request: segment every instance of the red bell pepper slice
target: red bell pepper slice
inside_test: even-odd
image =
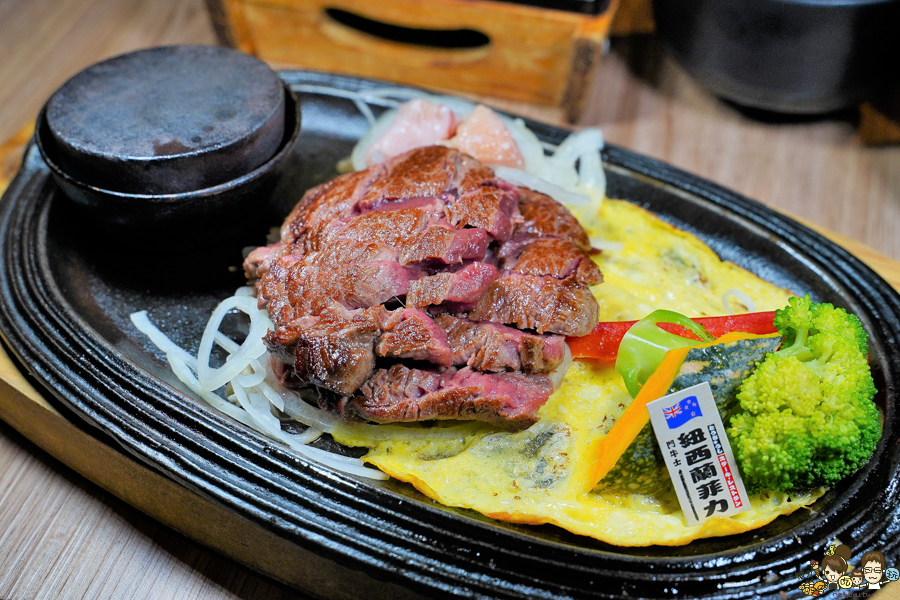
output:
[[[600,322],[590,334],[580,337],[568,337],[567,341],[574,358],[589,358],[610,364],[615,363],[619,345],[626,332],[637,321],[626,321],[624,322]],[[712,336],[717,337],[732,332],[742,332],[763,335],[777,332],[774,323],[775,311],[716,317],[706,317],[691,319],[704,327]],[[700,339],[682,326],[666,323],[658,323],[659,327],[677,335],[694,339]]]

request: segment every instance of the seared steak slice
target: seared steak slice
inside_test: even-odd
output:
[[[382,320],[381,327],[382,332],[375,350],[377,355],[387,357],[407,358],[417,360],[425,360],[443,366],[453,365],[453,354],[446,332],[427,315],[421,311],[413,309],[400,309],[390,313]]]
[[[295,319],[295,313],[288,287],[290,270],[302,260],[302,256],[294,255],[287,255],[276,259],[268,264],[268,268],[256,284],[257,288],[258,305],[259,309],[266,308],[270,318],[277,328]],[[246,262],[244,271],[248,270]]]
[[[243,265],[246,277],[249,283],[254,283],[270,269],[272,262],[283,255],[283,246],[280,242],[265,246],[261,246],[251,251],[245,259]]]
[[[453,225],[461,227],[465,226],[482,228],[486,230],[497,240],[503,242],[509,239],[513,228],[513,216],[518,200],[518,192],[511,190],[506,190],[491,186],[484,186],[460,195],[447,209],[450,221]]]
[[[315,316],[302,317],[267,334],[264,340],[270,351],[282,361],[293,367],[287,379],[295,383],[320,386],[341,395],[351,395],[371,376],[375,364],[374,345],[380,331],[380,318],[384,307],[377,307],[347,315],[337,311]]]
[[[427,314],[413,309],[387,310],[382,306],[350,311],[335,305],[318,315],[301,317],[268,333],[264,341],[271,352],[280,360],[292,367],[286,375],[286,380],[297,386],[313,385],[319,386],[341,395],[350,395],[371,376],[375,365],[376,356],[425,360],[439,365],[450,366],[453,361],[452,351],[445,331],[434,323]]]
[[[380,369],[361,387],[349,406],[365,419],[377,422],[404,422],[434,419],[460,419],[485,421],[510,430],[524,429],[537,421],[537,412],[552,392],[552,384],[548,376],[517,373],[481,373],[468,367],[458,370],[452,367],[442,371],[415,369],[399,364],[387,369]]]
[[[455,160],[454,153],[441,145],[417,149],[394,158],[384,163],[385,173],[367,189],[361,200],[363,207],[375,206],[386,200],[425,197],[436,197],[451,189],[453,171]]]
[[[281,242],[284,247],[284,253],[304,253],[318,249],[318,241],[324,229],[331,225],[334,220],[348,218],[355,214],[362,195],[372,182],[384,172],[384,165],[377,165],[367,170],[343,175],[306,192],[301,200],[288,216],[281,228]]]
[[[468,366],[479,371],[493,372],[512,371],[522,371],[526,373],[547,373],[559,366],[564,356],[564,337],[556,335],[536,335],[503,325],[490,322],[473,322],[467,319],[446,314],[435,317],[434,322],[446,331],[453,354],[453,365],[458,366]]]
[[[591,248],[588,236],[575,218],[566,207],[544,194],[525,188],[519,187],[519,210],[524,221],[515,229],[514,236],[523,235],[536,238],[549,237],[566,239],[570,241],[583,251],[589,252]]]
[[[323,232],[336,220],[346,220],[358,214],[378,210],[391,209],[390,204],[399,200],[403,208],[416,205],[423,206],[436,200],[444,205],[452,207],[458,196],[478,192],[483,186],[490,186],[498,192],[498,197],[490,200],[507,214],[479,215],[481,219],[502,234],[506,218],[519,223],[516,188],[503,182],[498,182],[491,170],[451,149],[437,146],[426,148],[420,148],[360,172],[344,175],[308,191],[288,217],[281,229],[281,241],[287,252],[306,252],[318,249],[323,242]],[[473,224],[479,218],[473,215],[465,221]],[[470,212],[485,212],[484,209],[473,207]]]
[[[320,314],[335,303],[349,309],[368,308],[405,296],[408,291],[410,283],[424,274],[420,269],[402,265],[393,260],[390,253],[377,246],[348,246],[337,244],[326,251],[310,253],[301,257],[289,255],[275,261],[268,272],[262,277],[258,286],[260,305],[267,307],[274,324],[281,325],[303,316]],[[348,258],[345,262],[337,258],[342,254]]]
[[[485,230],[476,228],[455,230],[442,224],[428,228],[416,239],[415,243],[403,247],[401,251],[401,260],[404,264],[433,261],[448,265],[460,263],[467,260],[484,260],[487,254],[487,249],[490,239]]]
[[[474,262],[455,272],[446,271],[430,276],[423,277],[410,283],[406,301],[407,307],[422,308],[432,305],[459,311],[466,311],[476,306],[499,275],[496,267],[484,263]]]
[[[400,210],[369,212],[354,218],[344,227],[334,233],[334,237],[359,241],[376,241],[395,250],[402,264],[433,259],[448,265],[472,259],[479,260],[485,257],[490,239],[484,229],[456,229],[447,221],[421,208],[409,208]]]
[[[589,286],[602,282],[602,275],[599,269],[587,254],[567,239],[555,238],[540,238],[528,242],[518,250],[517,255],[506,258],[500,263],[503,268],[527,275],[549,275],[558,279],[566,279],[572,277],[580,284]]]
[[[519,328],[535,330],[539,333],[549,332],[572,336],[581,336],[589,334],[598,321],[599,307],[591,292],[572,278],[560,280],[550,276],[525,275],[503,270],[500,278],[493,284],[481,301],[468,315],[472,321],[493,321],[508,324],[514,324]]]
[[[455,151],[452,155],[453,175],[450,189],[455,189],[458,195],[463,195],[485,185],[493,185],[505,189],[516,189],[515,186],[496,179],[492,170],[468,155]]]
[[[353,244],[379,244],[392,250],[401,264],[432,260],[447,264],[459,263],[464,260],[479,260],[485,257],[490,238],[485,229],[456,229],[444,218],[442,205],[437,211],[431,206],[405,208],[393,210],[375,210],[355,216],[347,221],[337,220],[324,232],[320,246],[327,247],[336,243]]]

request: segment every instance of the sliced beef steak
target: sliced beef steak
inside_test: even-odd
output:
[[[346,219],[355,214],[362,195],[372,182],[384,172],[384,165],[376,165],[367,170],[340,176],[333,180],[308,191],[289,215],[281,228],[281,242],[285,253],[304,253],[318,249],[318,242],[323,230],[330,226],[335,219]]]
[[[281,243],[291,252],[305,253],[317,249],[322,242],[325,231],[335,220],[348,219],[355,215],[381,209],[396,201],[415,202],[439,200],[445,205],[453,203],[458,194],[475,191],[496,181],[493,172],[472,159],[446,147],[436,146],[417,149],[362,171],[341,176],[307,192],[285,221],[281,229]],[[506,217],[517,222],[521,220],[517,209],[518,191],[506,184],[502,189],[512,195],[512,205],[503,204],[511,211]]]
[[[546,195],[526,188],[519,188],[519,210],[524,221],[516,230],[516,234],[534,238],[549,237],[567,239],[586,252],[591,250],[590,242],[586,233],[570,211],[562,205]]]
[[[286,324],[299,317],[319,314],[336,303],[349,309],[374,307],[406,295],[411,282],[423,276],[424,270],[411,266],[400,265],[391,249],[376,245],[362,245],[336,244],[326,249],[304,255],[288,255],[275,260],[257,285],[260,306],[267,307],[270,317],[276,325]]]
[[[377,244],[393,250],[401,264],[405,264],[433,260],[445,264],[452,264],[471,259],[479,260],[485,257],[490,239],[488,232],[481,228],[469,229],[456,228],[443,218],[442,212],[435,211],[432,206],[422,207],[409,207],[396,210],[377,210],[356,216],[346,221],[335,221],[325,233],[321,246],[330,246],[337,243],[348,245],[360,245]]]
[[[283,250],[281,243],[270,244],[272,245],[258,247],[248,254],[243,263],[245,274],[250,284],[255,284],[262,275],[269,271],[273,261],[281,257]]]
[[[385,201],[409,198],[436,197],[451,190],[455,170],[459,161],[459,155],[439,145],[417,149],[398,156],[384,163],[385,173],[369,186],[362,198],[362,202],[365,207],[375,206]]]
[[[319,388],[322,406],[378,422],[430,419],[481,419],[513,429],[531,424],[553,389],[548,374],[560,364],[566,351],[562,335],[584,335],[597,322],[597,304],[587,287],[603,280],[591,258],[588,237],[568,211],[547,196],[499,180],[490,169],[455,150],[438,146],[416,149],[360,172],[344,175],[307,192],[283,224],[280,243],[251,251],[244,264],[248,279],[256,284],[260,308],[266,308],[275,326],[264,341],[284,367],[279,370],[290,385]]]
[[[446,332],[425,313],[415,309],[402,309],[391,312],[382,322],[382,333],[375,350],[378,356],[404,358],[427,361],[443,366],[451,366],[453,362],[453,352]]]
[[[572,278],[560,280],[550,276],[525,275],[505,270],[475,308],[468,315],[474,321],[492,321],[509,324],[525,329],[533,329],[540,333],[549,332],[572,336],[586,336],[596,325],[599,315],[599,307],[590,290]]]
[[[518,194],[511,190],[490,186],[484,186],[460,195],[455,202],[447,206],[450,222],[456,226],[465,226],[481,228],[486,230],[497,240],[503,242],[509,239],[514,223],[512,218],[518,199]]]
[[[318,315],[301,317],[268,333],[264,340],[271,353],[287,365],[286,380],[297,386],[315,385],[345,396],[350,395],[373,374],[377,357],[393,357],[427,361],[437,365],[448,366],[453,365],[453,354],[446,332],[425,313],[412,309],[387,310],[382,306],[350,311],[336,305]]]
[[[395,365],[388,369],[380,369],[362,386],[349,404],[364,419],[379,422],[405,422],[435,419],[461,419],[486,421],[510,430],[523,429],[537,422],[537,411],[546,401],[553,389],[549,376],[518,373],[481,373],[468,367],[461,369],[450,368],[442,371],[410,368],[404,365]]]
[[[581,285],[595,285],[602,282],[602,275],[599,269],[587,254],[568,239],[554,238],[539,238],[522,243],[515,253],[502,259],[501,266],[505,269],[527,275],[549,275],[558,279],[567,279],[572,277]]]
[[[406,300],[407,306],[422,308],[432,305],[451,311],[468,311],[478,304],[489,288],[499,276],[498,271],[493,265],[478,262],[474,262],[456,271],[445,271],[413,281],[410,285]]]
[[[287,325],[269,332],[263,341],[275,356],[294,368],[287,378],[294,383],[320,386],[342,395],[352,395],[371,375],[375,366],[374,344],[380,332],[380,312],[384,310],[381,306],[347,315],[336,312],[298,318]]]
[[[435,317],[434,322],[446,331],[452,351],[453,365],[458,366],[468,366],[480,371],[492,372],[513,371],[522,371],[528,373],[547,373],[559,366],[564,356],[564,337],[556,335],[536,335],[497,323],[487,322],[476,323],[464,318],[446,314]]]

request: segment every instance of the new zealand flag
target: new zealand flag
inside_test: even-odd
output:
[[[696,417],[703,416],[696,396],[690,396],[681,400],[676,404],[668,408],[663,410],[667,425],[669,429],[676,429]]]

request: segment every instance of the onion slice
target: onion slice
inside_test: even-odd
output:
[[[756,312],[755,302],[744,292],[738,289],[730,289],[722,295],[723,306],[726,314],[736,314],[731,305],[730,298],[733,297],[746,307],[746,312],[751,313]]]
[[[320,437],[325,429],[333,429],[337,421],[334,417],[305,403],[295,394],[275,383],[282,392],[278,391],[266,381],[270,378],[275,379],[274,374],[257,359],[266,353],[261,336],[271,325],[267,315],[257,309],[255,300],[245,295],[232,297],[222,302],[213,314],[201,340],[201,348],[206,348],[205,361],[200,361],[173,342],[150,321],[145,310],[130,315],[131,322],[163,352],[175,376],[194,394],[220,412],[257,431],[288,446],[308,458],[338,471],[372,479],[385,480],[389,477],[379,470],[367,467],[361,459],[348,457],[307,446],[311,442]],[[219,332],[218,328],[225,314],[235,307],[251,316],[251,325],[247,340],[239,345]],[[291,434],[281,430],[281,422],[272,412],[272,407],[287,409],[285,398],[292,398],[292,413],[303,413],[306,418],[297,420],[309,426],[300,434]],[[224,384],[208,389],[208,385],[215,385],[225,371],[232,371],[243,365],[229,381],[237,406],[213,392]],[[223,368],[209,369],[208,362],[213,342],[231,353]],[[205,364],[212,378],[203,385],[195,372],[200,370],[200,364]],[[245,360],[246,356],[255,354],[258,347],[263,349],[258,356]],[[258,333],[260,337],[250,338]]]
[[[239,375],[252,361],[261,357],[267,351],[262,339],[270,325],[268,318],[258,310],[256,299],[244,296],[232,296],[221,302],[214,311],[201,338],[198,354],[198,379],[205,390],[212,391],[221,387]],[[213,344],[220,326],[226,314],[235,308],[250,316],[251,324],[246,339],[221,367],[214,368],[209,365]]]
[[[570,208],[589,205],[591,201],[590,197],[580,193],[572,192],[522,170],[504,166],[494,166],[493,170],[497,176],[511,183],[525,187],[547,195]]]

